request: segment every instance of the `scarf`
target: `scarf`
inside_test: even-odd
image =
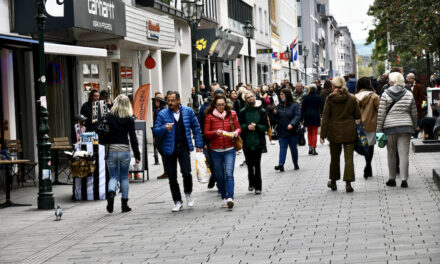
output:
[[[223,120],[224,120],[227,114],[227,113],[228,112],[224,111],[221,113],[216,109],[213,110],[213,114],[216,118],[217,117]]]

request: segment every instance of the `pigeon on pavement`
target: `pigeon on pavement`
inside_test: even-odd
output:
[[[60,204],[57,204],[57,207],[55,211],[56,221],[61,220],[61,216],[63,215],[63,212],[61,207]]]

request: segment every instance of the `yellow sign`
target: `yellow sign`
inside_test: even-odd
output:
[[[207,40],[206,40],[203,38],[196,41],[196,49],[200,51],[206,48],[207,44]]]

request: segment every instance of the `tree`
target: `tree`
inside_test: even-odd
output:
[[[364,62],[361,56],[357,55],[357,60],[358,74],[358,78],[365,77],[369,77],[373,75],[373,70],[371,66],[364,66]]]
[[[387,57],[393,66],[413,67],[420,72],[425,71],[429,74],[434,69],[438,68],[438,64],[432,67],[431,58],[440,56],[440,1],[436,0],[375,0],[373,4],[369,9],[368,14],[374,17],[374,28],[369,31],[369,36],[367,40],[367,44],[375,42],[375,47],[373,51],[372,59],[376,61],[384,61]],[[387,33],[389,33],[389,39],[392,49],[387,53]]]

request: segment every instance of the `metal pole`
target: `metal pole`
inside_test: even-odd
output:
[[[304,85],[307,85],[307,56],[303,56],[305,57],[304,60],[304,64],[305,76],[305,80]]]
[[[195,89],[196,93],[200,92],[199,91],[199,88],[197,74],[197,59],[196,52],[195,33],[197,29],[198,25],[198,23],[196,22],[190,22],[191,30],[191,35],[192,55],[192,61],[193,81],[193,85]]]
[[[251,88],[252,86],[252,74],[251,57],[251,40],[252,39],[248,38],[248,52],[249,68],[249,77]]]
[[[40,111],[39,115],[40,119],[39,132],[38,155],[39,163],[39,182],[38,205],[38,209],[54,209],[54,201],[52,189],[51,175],[50,154],[49,132],[47,107],[46,90],[45,81],[46,83],[45,71],[44,32],[46,16],[44,14],[45,8],[45,4],[43,0],[36,0],[37,12],[36,18],[39,32],[39,66],[40,76],[38,79],[40,95]]]

